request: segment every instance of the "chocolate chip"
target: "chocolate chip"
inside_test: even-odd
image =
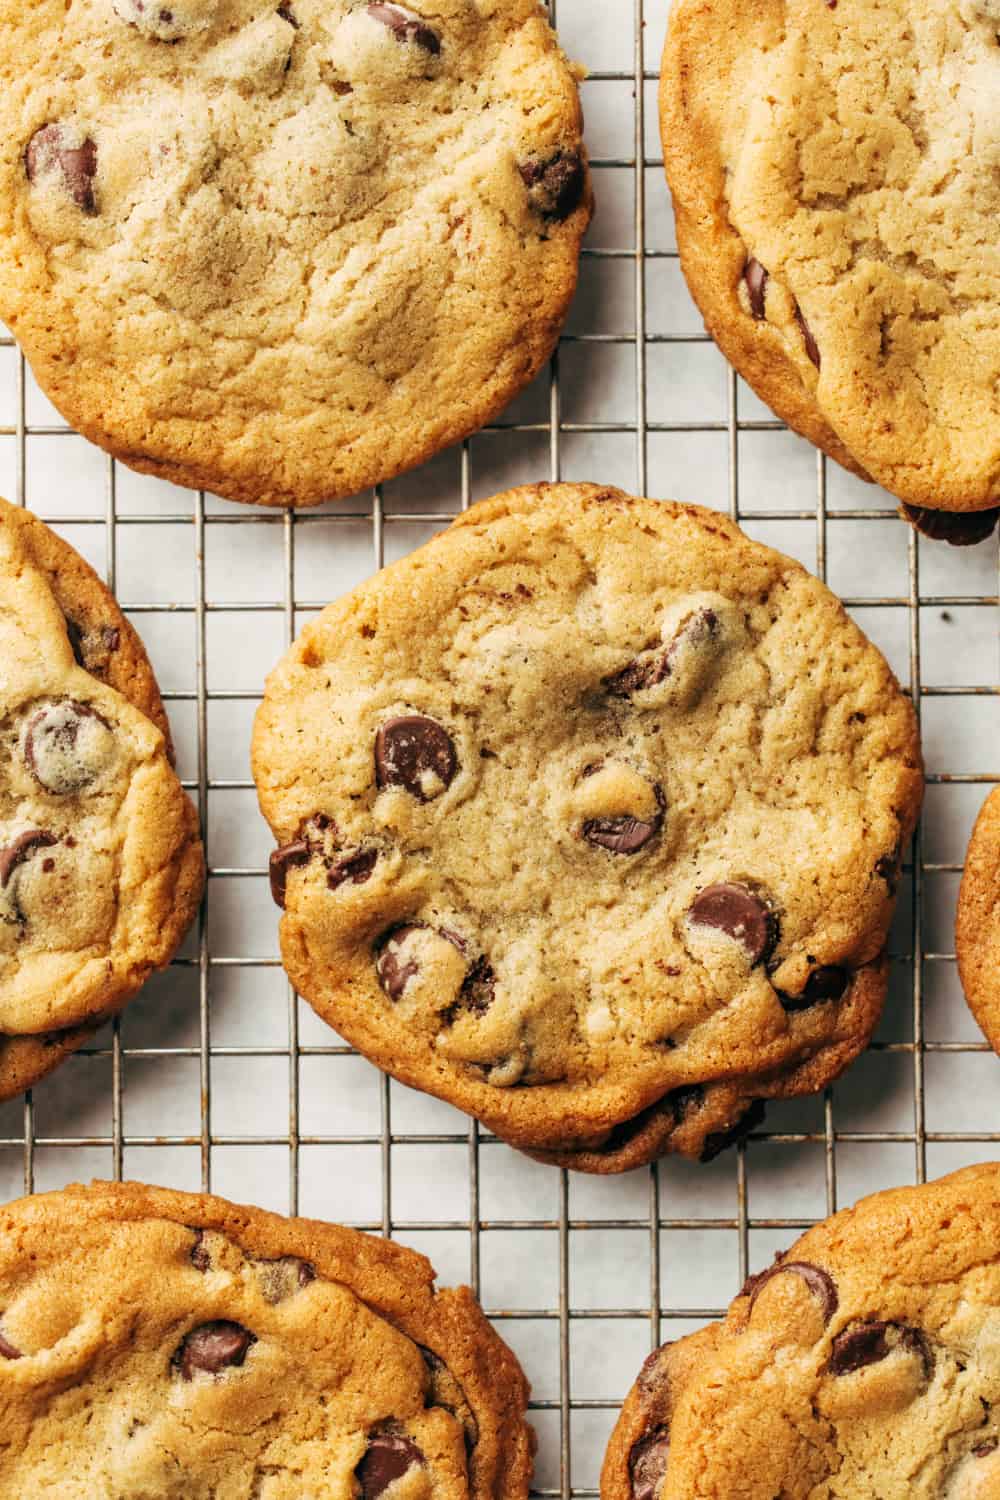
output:
[[[654,687],[671,675],[679,654],[684,647],[712,639],[719,634],[719,620],[715,611],[705,608],[693,612],[681,620],[672,638],[664,649],[652,650],[644,657],[638,658],[604,680],[605,689],[618,696],[630,696],[636,692]]]
[[[310,845],[305,839],[298,839],[271,852],[269,863],[269,876],[272,898],[277,906],[284,909],[286,902],[288,869],[302,866],[307,863],[311,855]]]
[[[982,1442],[971,1450],[974,1457],[979,1458],[986,1457],[995,1452],[1000,1444],[1000,1440],[995,1437]]]
[[[495,976],[491,965],[485,957],[480,956],[472,965],[461,986],[457,1007],[480,1017],[487,1012],[493,1002],[495,994]]]
[[[422,930],[422,924],[404,924],[393,929],[383,940],[376,957],[375,967],[380,984],[390,999],[395,1000],[401,996],[409,980],[419,972],[420,966],[415,956],[408,959],[403,955],[403,948],[409,936]]]
[[[468,1403],[464,1390],[447,1365],[435,1352],[422,1345],[418,1345],[430,1375],[430,1388],[427,1402],[428,1406],[438,1406],[450,1412],[462,1423],[468,1453],[477,1446],[479,1438],[478,1422]]]
[[[805,319],[800,308],[796,304],[795,317],[802,333],[805,349],[809,358],[818,370],[821,365],[820,351],[814,336]]]
[[[327,877],[327,882],[330,889],[335,889],[345,882],[350,882],[357,885],[364,884],[370,877],[378,860],[378,851],[368,850],[343,858],[331,867]]]
[[[728,882],[707,886],[696,897],[689,910],[689,919],[692,924],[716,929],[740,944],[746,952],[751,964],[755,965],[767,958],[773,949],[778,935],[777,918],[765,899],[745,883]]]
[[[23,751],[27,765],[42,788],[55,795],[68,795],[82,790],[93,783],[107,762],[111,748],[109,737],[111,731],[108,722],[89,705],[73,700],[65,700],[44,707],[29,720],[24,734]]]
[[[644,1361],[640,1369],[636,1384],[642,1393],[649,1399],[666,1384],[666,1377],[659,1373],[660,1360],[663,1352],[672,1346],[669,1341],[651,1352]]]
[[[752,316],[757,320],[763,320],[765,316],[765,307],[766,289],[770,273],[752,256],[746,263],[743,272],[743,278],[747,288]]]
[[[528,190],[529,203],[545,218],[562,221],[569,217],[579,205],[583,196],[586,176],[582,155],[578,150],[560,151],[546,159],[531,158],[519,164],[520,174]]]
[[[746,1111],[736,1123],[725,1130],[711,1133],[707,1136],[699,1159],[703,1164],[712,1161],[724,1150],[741,1141],[763,1122],[766,1109],[764,1100],[758,1099],[753,1101]]]
[[[423,1463],[423,1455],[415,1443],[403,1433],[382,1432],[374,1434],[370,1437],[367,1451],[355,1470],[355,1475],[361,1486],[362,1500],[378,1500],[392,1483],[403,1476],[415,1465]]]
[[[86,630],[67,616],[66,621],[67,634],[75,660],[80,667],[102,680],[106,677],[110,656],[120,647],[120,630],[116,627],[106,625]]]
[[[440,55],[441,43],[437,33],[417,14],[398,5],[373,0],[367,7],[367,15],[384,25],[400,43],[413,43],[433,55]]]
[[[7,887],[16,869],[37,849],[55,846],[59,840],[52,834],[42,830],[29,830],[19,835],[8,845],[0,850],[0,888]]]
[[[93,183],[97,168],[97,146],[88,136],[78,148],[67,145],[63,128],[57,124],[48,124],[37,131],[29,142],[24,155],[26,171],[29,181],[33,183],[42,177],[58,171],[61,175],[64,187],[75,204],[87,215],[97,215],[97,206]]]
[[[376,781],[379,788],[399,785],[422,802],[429,801],[447,788],[455,776],[458,763],[453,741],[443,727],[434,720],[424,716],[410,715],[393,718],[381,725],[376,735],[375,750]]]
[[[795,997],[780,990],[776,991],[781,1004],[785,1011],[793,1013],[807,1009],[816,1004],[840,999],[847,988],[850,978],[849,971],[839,966],[830,965],[817,967],[810,974],[801,993]]]
[[[301,29],[301,24],[294,14],[291,5],[285,0],[285,3],[279,4],[277,11],[278,16],[296,30]]]
[[[0,1331],[0,1356],[8,1360],[16,1360],[23,1357],[23,1352],[19,1349]]]
[[[977,544],[990,536],[1000,519],[1000,508],[969,512],[949,512],[914,506],[904,503],[902,509],[906,517],[919,532],[931,539],[944,541],[953,546],[964,546]]]
[[[892,851],[879,857],[876,861],[874,867],[875,873],[885,881],[891,894],[895,893],[898,883],[902,848],[897,844]]]
[[[190,1252],[190,1260],[195,1269],[202,1273],[206,1273],[210,1269],[211,1259],[205,1241],[204,1230],[194,1230],[195,1240]]]
[[[276,1259],[256,1261],[256,1265],[261,1292],[265,1301],[272,1305],[278,1304],[316,1279],[315,1267],[295,1256],[284,1256]]]
[[[634,1500],[654,1500],[667,1469],[669,1456],[669,1434],[666,1427],[660,1426],[636,1442],[631,1449],[629,1459],[629,1470]]]
[[[216,1375],[228,1367],[241,1367],[251,1347],[256,1341],[256,1336],[239,1324],[228,1320],[213,1320],[193,1329],[184,1339],[172,1357],[172,1365],[186,1382],[191,1380],[196,1370]]]
[[[658,817],[651,821],[624,816],[595,818],[585,821],[582,827],[582,836],[590,843],[616,854],[633,854],[644,848],[659,830],[663,817]]]
[[[765,1286],[778,1275],[789,1273],[799,1276],[820,1304],[823,1313],[824,1323],[828,1323],[838,1308],[839,1298],[835,1283],[826,1271],[812,1263],[804,1261],[780,1261],[748,1279],[740,1294],[749,1296],[748,1315],[752,1310],[758,1297]]]
[[[881,1361],[897,1348],[919,1355],[924,1365],[925,1374],[929,1374],[932,1364],[931,1352],[925,1337],[919,1330],[895,1323],[875,1320],[864,1320],[842,1331],[833,1340],[828,1369],[831,1374],[841,1376],[852,1373]]]

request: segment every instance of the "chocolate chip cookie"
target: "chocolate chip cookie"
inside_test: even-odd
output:
[[[930,1184],[877,1193],[812,1229],[770,1267],[749,1279],[723,1321],[659,1350],[648,1358],[624,1405],[606,1454],[600,1494],[606,1500],[820,1500],[994,1500],[1000,1492],[1000,1368],[996,1340],[1000,1317],[1000,1164],[967,1168]]]
[[[0,654],[5,665],[0,693],[0,1098],[19,1092],[43,1076],[138,990],[152,971],[168,963],[195,913],[203,885],[203,856],[196,813],[172,769],[169,732],[152,669],[140,641],[106,588],[78,554],[31,514],[0,501]]]
[[[418,464],[493,418],[548,360],[576,286],[579,246],[592,210],[576,72],[560,50],[538,0],[440,0],[422,6],[342,0],[64,0],[0,0],[0,315],[20,340],[41,386],[76,429],[136,469],[238,500],[268,505],[308,505],[354,493]]]
[[[285,966],[299,991],[357,1048],[395,1077],[459,1105],[517,1147],[590,1171],[619,1171],[671,1150],[710,1156],[758,1118],[761,1100],[820,1089],[867,1044],[887,989],[884,950],[901,856],[921,801],[922,777],[915,717],[886,664],[829,591],[794,562],[750,540],[720,514],[580,484],[516,489],[473,508],[433,541],[349,594],[311,623],[269,679],[254,734],[253,765],[262,808],[279,844],[270,864]]]
[[[672,11],[663,62],[660,108],[665,163],[676,212],[678,245],[688,285],[723,353],[779,416],[850,470],[876,480],[904,502],[904,513],[930,535],[967,543],[988,536],[1000,511],[1000,246],[994,229],[1000,210],[1000,68],[996,0],[888,0],[875,6],[856,0],[767,0],[750,8],[721,0],[681,0]]]
[[[968,848],[958,901],[956,925],[956,950],[961,981],[970,1007],[993,1049],[1000,1053],[1000,790],[999,786],[987,797],[976,822]]]
[[[528,1389],[514,1356],[490,1327],[468,1288],[436,1290],[430,1262],[412,1250],[340,1227],[138,1184],[95,1184],[17,1201],[3,1209],[0,1245],[0,1381],[4,1389],[0,1478],[8,1495],[55,1493],[63,1500],[142,1496],[144,1500],[297,1499],[324,1496],[371,1500],[527,1500],[534,1441],[524,1419]]]

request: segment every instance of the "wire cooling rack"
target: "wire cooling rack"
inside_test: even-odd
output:
[[[410,476],[344,505],[291,515],[258,512],[131,474],[73,435],[40,394],[10,338],[0,339],[0,489],[46,518],[102,571],[149,645],[176,733],[182,776],[200,808],[211,869],[206,900],[183,953],[105,1033],[29,1096],[0,1108],[0,1184],[10,1196],[90,1176],[129,1176],[340,1220],[395,1237],[430,1254],[444,1282],[469,1280],[532,1377],[538,1443],[537,1496],[596,1496],[601,1455],[619,1403],[648,1348],[720,1314],[746,1275],[818,1218],[866,1192],[997,1155],[1000,1121],[997,1065],[963,1004],[954,966],[952,924],[957,883],[972,818],[999,770],[996,541],[959,551],[924,541],[896,518],[891,497],[852,479],[778,424],[714,351],[682,284],[659,153],[654,93],[666,4],[557,0],[563,45],[591,71],[583,89],[599,208],[583,259],[580,293],[551,369],[489,429]],[[873,1049],[820,1098],[771,1107],[766,1129],[706,1168],[672,1160],[614,1180],[577,1177],[526,1161],[448,1107],[391,1083],[335,1038],[290,991],[277,959],[276,922],[264,873],[269,842],[248,775],[248,733],[265,674],[308,617],[379,566],[419,544],[471,502],[513,483],[544,478],[587,479],[713,505],[825,577],[889,658],[920,711],[929,776],[925,817],[901,883],[888,1008]]]

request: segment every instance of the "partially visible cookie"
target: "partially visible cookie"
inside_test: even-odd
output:
[[[0,501],[0,651],[5,666],[0,691],[0,1033],[8,1039],[0,1051],[0,1096],[19,1091],[44,1074],[139,989],[152,971],[168,963],[194,915],[202,891],[204,864],[196,813],[172,769],[162,704],[145,651],[110,594],[79,556],[33,516]]]
[[[889,972],[884,952],[901,858],[922,798],[920,753],[914,714],[884,660],[825,587],[792,560],[755,543],[719,513],[585,485],[542,485],[512,491],[476,506],[428,545],[370,579],[311,623],[269,678],[254,732],[253,768],[262,808],[279,844],[270,863],[285,965],[299,992],[358,1049],[392,1075],[460,1106],[513,1145],[541,1158],[593,1172],[621,1171],[671,1151],[707,1158],[758,1121],[764,1100],[820,1090],[864,1048],[879,1018]]]
[[[295,1500],[323,1496],[359,1500],[527,1500],[534,1436],[525,1421],[528,1386],[512,1353],[493,1331],[468,1288],[436,1290],[433,1269],[424,1257],[399,1245],[318,1221],[290,1219],[220,1200],[130,1184],[99,1183],[17,1201],[0,1210],[0,1484],[11,1497],[51,1493],[63,1500],[222,1500]]]
[[[976,821],[968,848],[959,893],[956,922],[956,950],[960,977],[969,1006],[994,1050],[1000,1053],[1000,790],[998,786],[987,798]]]
[[[580,244],[593,208],[575,69],[564,56],[538,0],[439,0],[422,5],[362,0],[33,0],[0,0],[0,315],[19,339],[41,387],[75,428],[135,469],[245,502],[306,506],[351,494],[412,467],[490,421],[541,369],[554,347],[576,285]]]
[[[926,534],[966,542],[988,535],[1000,511],[1000,249],[994,228],[1000,211],[1000,127],[995,102],[1000,92],[1000,52],[994,0],[838,0],[760,0],[749,6],[726,0],[680,0],[671,13],[661,78],[660,109],[665,166],[674,201],[681,265],[708,329],[728,359],[778,415],[846,467],[887,487]]]
[[[600,1483],[604,1500],[879,1500],[995,1500],[1000,1491],[1000,1164],[971,1167],[927,1185],[877,1193],[810,1230],[769,1268],[749,1279],[722,1322],[660,1349],[647,1360],[624,1405],[608,1447]]]

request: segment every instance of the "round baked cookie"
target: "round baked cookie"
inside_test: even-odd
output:
[[[0,1380],[4,1393],[0,1479],[12,1496],[51,1491],[66,1500],[177,1500],[297,1500],[306,1496],[370,1500],[527,1500],[534,1438],[525,1421],[528,1387],[514,1356],[493,1331],[468,1288],[435,1290],[433,1268],[423,1256],[392,1243],[321,1222],[279,1216],[221,1200],[130,1184],[97,1183],[21,1200],[3,1208],[0,1241]]]
[[[879,1192],[810,1230],[768,1269],[749,1279],[723,1321],[651,1354],[625,1402],[606,1454],[600,1491],[602,1500],[842,1500],[994,1500],[1000,1492],[1000,1363],[996,1350],[1000,1320],[1000,1164],[968,1168],[924,1186]]]
[[[922,776],[915,718],[885,662],[828,590],[796,563],[750,540],[720,514],[582,484],[519,488],[474,507],[434,540],[324,610],[269,677],[254,731],[253,764],[262,809],[280,845],[270,863],[285,965],[295,985],[325,1019],[386,1072],[462,1107],[514,1145],[590,1171],[617,1171],[673,1149],[697,1157],[722,1147],[758,1099],[815,1091],[865,1047],[887,989],[884,950],[901,854],[921,802]]]
[[[660,109],[665,164],[674,202],[682,268],[711,335],[739,372],[780,417],[849,469],[879,482],[911,508],[909,518],[931,534],[968,542],[989,534],[1000,505],[1000,246],[994,229],[1000,212],[1000,68],[996,0],[838,0],[757,0],[750,6],[723,0],[679,0],[672,10],[663,60]],[[956,520],[924,512],[978,513]]]
[[[960,977],[969,1006],[992,1047],[1000,1054],[1000,790],[999,786],[987,797],[976,822],[968,848],[958,899],[956,925],[956,950]]]
[[[70,1028],[93,1027],[118,1010],[154,970],[168,964],[196,911],[203,884],[204,864],[196,814],[171,765],[160,698],[144,649],[106,589],[79,556],[35,518],[0,500],[0,657],[5,665],[0,690],[0,1034],[9,1040],[0,1050],[0,1095],[18,1092],[44,1073],[90,1033],[51,1037]]]
[[[421,10],[382,0],[174,0],[168,7],[132,0],[0,1],[0,314],[21,342],[41,387],[76,429],[134,468],[237,500],[269,505],[309,505],[354,493],[416,465],[488,422],[534,377],[551,353],[576,285],[580,241],[590,219],[591,198],[575,69],[564,56],[537,0],[435,0]]]

